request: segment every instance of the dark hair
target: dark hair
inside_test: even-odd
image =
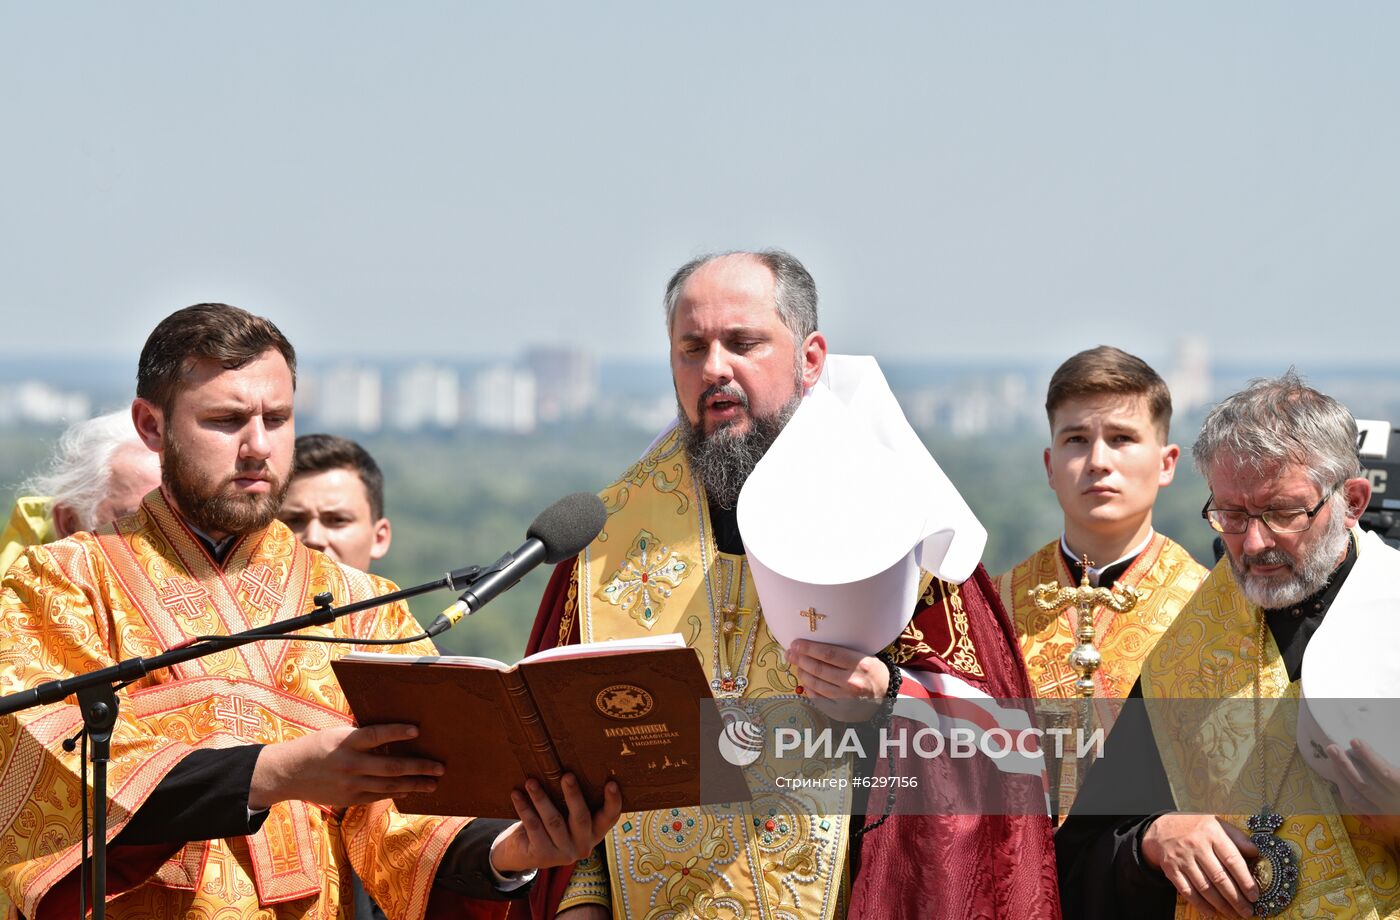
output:
[[[1099,396],[1146,397],[1151,419],[1165,441],[1168,436],[1172,411],[1170,391],[1161,376],[1141,359],[1112,346],[1099,346],[1078,353],[1064,362],[1053,374],[1048,388],[1045,408],[1052,428],[1056,410],[1070,400]]]
[[[356,441],[322,432],[299,436],[295,442],[292,479],[302,475],[340,469],[346,469],[357,473],[367,493],[372,519],[377,520],[384,516],[384,479],[382,471],[371,455]]]
[[[205,359],[217,361],[225,369],[239,369],[269,350],[276,350],[283,356],[291,372],[294,386],[296,377],[296,357],[292,345],[271,321],[226,304],[201,303],[178,310],[161,321],[148,337],[139,357],[136,395],[150,402],[169,415],[185,377],[195,361]]]

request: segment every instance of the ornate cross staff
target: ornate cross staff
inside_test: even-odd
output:
[[[1042,707],[1040,716],[1057,729],[1087,729],[1093,721],[1092,705],[1088,702],[1094,694],[1094,674],[1102,664],[1102,655],[1095,645],[1096,633],[1093,621],[1093,608],[1102,605],[1120,613],[1133,609],[1140,596],[1134,588],[1116,586],[1112,589],[1094,588],[1089,581],[1090,562],[1087,555],[1082,559],[1083,575],[1079,587],[1062,587],[1057,583],[1045,583],[1035,586],[1029,592],[1038,610],[1056,616],[1069,609],[1077,609],[1076,645],[1070,652],[1067,663],[1080,677],[1075,683],[1078,702],[1071,704],[1050,704]],[[1052,817],[1057,824],[1068,810],[1082,778],[1092,760],[1091,755],[1081,767],[1071,746],[1062,759],[1046,758],[1050,776]]]
[[[1092,587],[1089,580],[1090,562],[1087,555],[1082,558],[1083,574],[1079,587],[1062,587],[1056,583],[1044,583],[1031,588],[1030,593],[1038,610],[1055,615],[1072,608],[1078,611],[1076,637],[1079,644],[1069,653],[1068,663],[1081,677],[1074,684],[1080,698],[1091,698],[1094,692],[1093,676],[1102,664],[1101,652],[1094,645],[1096,635],[1093,620],[1093,607],[1104,606],[1118,613],[1128,612],[1134,608],[1140,596],[1134,588],[1115,585],[1112,589]]]

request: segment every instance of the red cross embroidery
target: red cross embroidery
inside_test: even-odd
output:
[[[174,614],[179,614],[191,619],[199,618],[205,614],[205,606],[209,598],[209,593],[199,584],[179,577],[166,580],[158,599],[164,608]]]
[[[251,605],[265,609],[275,609],[281,605],[284,599],[284,593],[278,590],[275,581],[275,576],[270,567],[264,564],[259,564],[244,571],[240,577],[239,584],[247,593],[248,601]]]
[[[243,697],[219,698],[213,710],[215,717],[219,718],[231,732],[241,740],[255,740],[259,731],[263,726],[263,719]]]
[[[1076,681],[1080,679],[1079,673],[1070,668],[1063,662],[1056,660],[1046,665],[1042,672],[1044,677],[1037,690],[1038,697],[1047,698],[1062,698],[1073,694],[1061,692],[1064,688],[1072,687]]]

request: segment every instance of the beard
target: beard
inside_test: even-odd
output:
[[[239,462],[234,474],[218,482],[194,467],[174,440],[167,437],[163,442],[162,483],[183,515],[194,527],[208,536],[216,534],[244,535],[266,527],[274,518],[290,485],[290,477],[277,477],[266,462]],[[239,493],[232,484],[234,479],[249,473],[264,473],[269,477],[270,489],[266,494]]]
[[[1345,496],[1339,495],[1334,501],[1327,524],[1312,547],[1301,551],[1299,560],[1276,548],[1251,556],[1245,555],[1238,563],[1230,553],[1226,554],[1236,580],[1249,601],[1267,610],[1292,606],[1321,590],[1327,583],[1342,556],[1349,534],[1345,522]],[[1288,574],[1270,577],[1249,574],[1244,568],[1249,565],[1287,565],[1292,569]]]
[[[691,423],[683,406],[678,406],[679,427],[682,441],[694,478],[702,485],[709,500],[722,509],[731,510],[737,506],[739,494],[748,477],[778,436],[801,402],[803,393],[799,377],[793,396],[772,415],[762,416],[749,412],[749,401],[742,389],[733,383],[723,386],[712,386],[702,393],[697,403],[697,417],[703,419],[705,402],[712,397],[720,395],[736,400],[744,409],[750,420],[749,428],[741,433],[735,430],[740,419],[729,421],[706,434],[701,427]]]

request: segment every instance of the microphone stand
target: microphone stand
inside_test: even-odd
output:
[[[104,920],[107,866],[107,768],[110,757],[110,742],[118,717],[118,689],[155,671],[260,640],[286,637],[307,627],[326,625],[343,616],[441,589],[461,590],[470,587],[485,573],[479,565],[447,572],[441,579],[339,607],[332,606],[333,597],[328,591],[314,596],[312,612],[226,636],[190,639],[156,656],[127,658],[114,665],[85,674],[45,682],[33,688],[0,697],[0,716],[63,700],[76,693],[93,768],[92,918]],[[408,643],[427,635],[403,639]],[[80,879],[80,900],[85,886]]]

